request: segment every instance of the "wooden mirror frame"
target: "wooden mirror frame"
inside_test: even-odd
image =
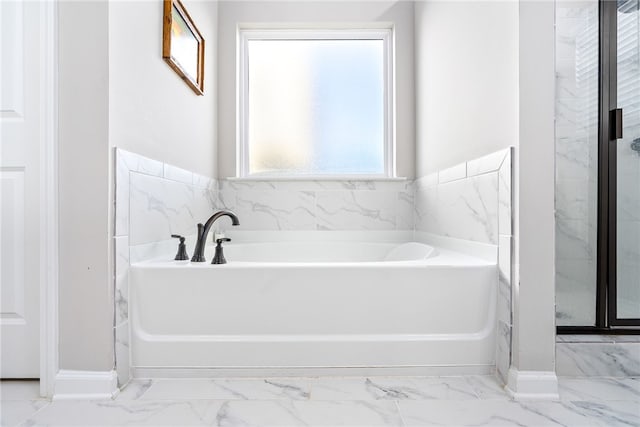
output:
[[[182,4],[180,0],[164,0],[163,27],[163,49],[162,54],[163,58],[197,95],[204,95],[204,63],[205,41],[188,13]],[[197,61],[197,70],[194,70],[196,77],[195,79],[187,72],[183,66],[172,53],[171,49],[172,43],[172,35],[171,30],[173,22],[173,16],[172,12],[174,7],[186,23],[194,38],[198,42]]]

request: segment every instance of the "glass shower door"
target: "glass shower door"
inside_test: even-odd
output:
[[[617,106],[623,110],[623,137],[615,142],[617,146],[616,173],[616,270],[615,309],[611,320],[611,324],[626,325],[637,324],[640,319],[640,0],[617,0]]]
[[[558,326],[567,327],[596,326],[597,272],[598,155],[599,85],[599,0],[579,1],[556,1],[556,232],[556,317]]]

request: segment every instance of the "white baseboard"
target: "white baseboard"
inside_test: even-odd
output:
[[[507,383],[505,389],[514,399],[519,400],[535,399],[536,400],[559,400],[558,385],[558,381],[555,372],[551,371],[520,371],[510,367]]]
[[[56,376],[53,400],[68,400],[72,399],[87,400],[93,400],[112,399],[118,394],[119,390],[117,386],[117,376],[116,371],[88,371],[60,370]]]

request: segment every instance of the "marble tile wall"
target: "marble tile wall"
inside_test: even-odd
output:
[[[628,335],[600,335],[586,336],[558,335],[556,346],[556,371],[558,375],[569,377],[616,377],[620,378],[633,377],[640,377],[640,336]]]
[[[487,171],[473,167],[474,163],[470,162],[447,169],[426,177],[416,180],[415,229],[433,234],[484,243],[498,244],[498,169],[506,152],[500,152],[501,157],[494,165],[495,169]],[[474,168],[467,171],[468,164]]]
[[[213,179],[120,149],[115,149],[115,210],[114,233],[114,282],[115,290],[114,325],[116,369],[120,386],[126,384],[130,378],[129,369],[128,270],[131,262],[163,256],[172,256],[178,246],[176,240],[171,238],[171,234],[189,235],[189,240],[193,243],[195,232],[195,224],[207,218],[215,208],[217,193],[217,182]]]
[[[220,181],[219,203],[221,207],[233,210],[239,216],[241,224],[236,230],[413,230],[413,186],[410,180],[386,181],[252,181],[228,179]]]
[[[506,377],[510,364],[511,350],[512,310],[511,302],[513,265],[512,205],[512,169],[513,149],[509,148],[480,158],[469,161],[419,179],[415,183],[415,230],[438,235],[497,245],[498,249],[499,283],[497,307],[497,318],[496,369],[499,377],[506,382]]]

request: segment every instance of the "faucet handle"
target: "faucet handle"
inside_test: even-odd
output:
[[[226,264],[226,260],[224,256],[223,251],[222,243],[232,241],[230,240],[232,239],[223,237],[224,238],[220,238],[216,239],[217,246],[216,246],[215,250],[215,254],[211,264]]]
[[[178,251],[174,259],[175,260],[189,260],[189,257],[186,251],[185,237],[176,234],[172,234],[171,237],[174,238],[178,238],[180,242],[178,247]]]

